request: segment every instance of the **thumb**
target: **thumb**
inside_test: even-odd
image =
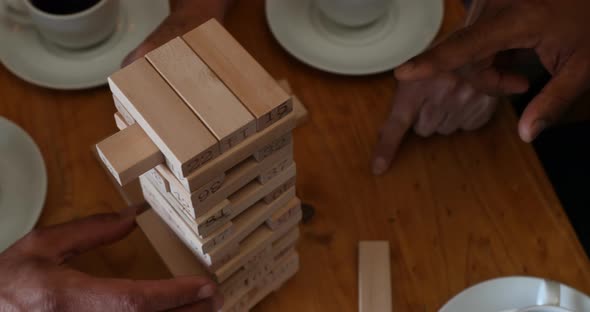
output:
[[[519,134],[522,140],[526,142],[531,142],[548,126],[554,123],[559,117],[579,95],[588,89],[590,85],[590,68],[586,61],[577,62],[573,59],[567,63],[563,67],[545,87],[537,97],[535,97],[525,110],[519,123]]]
[[[73,221],[36,230],[28,235],[24,240],[25,249],[37,255],[60,264],[70,257],[98,246],[108,244],[120,240],[132,231],[135,226],[134,215],[121,216],[118,214],[101,214]]]

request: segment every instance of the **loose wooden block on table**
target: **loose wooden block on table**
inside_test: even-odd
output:
[[[185,104],[150,64],[144,59],[140,59],[113,74],[108,80],[112,92],[151,139],[159,148],[165,156],[167,164],[179,178],[184,177],[215,157],[219,154],[219,145],[217,140],[200,120]]]
[[[145,133],[137,123],[116,133],[97,144],[96,147],[100,158],[120,185],[124,185],[133,180],[145,172],[164,161],[163,155],[155,145],[149,140],[137,139],[144,137]]]
[[[359,312],[392,312],[392,307],[391,279],[390,270],[390,254],[388,241],[361,241],[359,244],[359,265],[358,269],[359,275]]]
[[[257,127],[258,131],[262,130],[283,117],[293,110],[290,98],[270,75],[223,27],[220,23],[212,19],[181,37],[217,75],[248,109],[257,120]]]
[[[184,101],[210,130],[220,142],[220,148],[222,153],[241,142],[247,137],[256,132],[256,120],[235,96],[181,38],[176,38],[147,54],[146,58]]]

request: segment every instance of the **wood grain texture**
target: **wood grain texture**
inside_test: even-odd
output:
[[[590,265],[531,146],[519,141],[515,116],[507,105],[502,107],[490,124],[477,132],[425,139],[409,134],[389,172],[380,178],[370,175],[370,157],[381,123],[386,119],[396,84],[391,73],[362,77],[343,77],[320,72],[297,61],[280,48],[268,30],[264,14],[264,0],[238,1],[227,17],[228,30],[273,76],[287,78],[294,92],[308,106],[310,121],[294,131],[295,160],[298,164],[297,195],[316,209],[316,216],[301,227],[300,251],[301,270],[278,291],[254,307],[256,312],[357,311],[357,286],[356,251],[359,240],[389,240],[391,248],[393,301],[393,311],[413,312],[436,311],[453,296],[467,287],[491,278],[512,275],[532,275],[556,279],[590,294]],[[118,211],[126,205],[91,152],[91,146],[117,131],[112,118],[115,111],[111,95],[107,88],[65,92],[42,89],[20,80],[0,65],[0,114],[22,126],[39,145],[48,170],[48,194],[45,207],[38,226],[45,226],[97,213]],[[99,276],[144,279],[169,277],[169,273],[141,231],[137,230],[120,242],[93,250],[70,261],[69,266]],[[446,0],[443,34],[461,24],[463,13],[459,0]]]
[[[262,130],[285,116],[292,111],[292,105],[290,97],[277,83],[273,78],[224,28],[218,21],[212,19],[182,37],[187,43],[201,58],[224,82],[256,118],[258,131]]]
[[[99,142],[96,146],[97,151],[100,157],[103,162],[120,185],[124,185],[136,179],[142,174],[148,171],[164,161],[163,155],[154,143],[149,140],[143,140],[145,133],[138,124],[134,124],[126,128]]]
[[[166,162],[176,175],[181,178],[187,175],[212,159],[219,155],[219,143],[207,128],[177,95],[151,65],[144,59],[140,59],[120,70],[109,77],[109,85],[114,95],[159,148],[166,157]]]
[[[241,142],[246,138],[256,132],[256,121],[250,113],[209,67],[204,63],[181,38],[178,37],[147,54],[146,58],[200,119],[217,139],[222,153]]]
[[[358,286],[359,312],[392,312],[392,307],[390,249],[388,241],[359,241],[358,260]]]

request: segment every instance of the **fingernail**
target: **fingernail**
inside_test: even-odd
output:
[[[202,287],[201,287],[198,293],[198,298],[200,299],[204,299],[212,297],[215,293],[215,288],[211,285],[206,285]]]
[[[380,175],[384,173],[388,168],[388,164],[386,160],[383,158],[378,158],[374,160],[372,168],[372,171],[374,175]]]
[[[535,121],[534,121],[532,125],[525,134],[521,134],[521,138],[526,142],[529,143],[536,139],[537,136],[543,131],[544,131],[547,126],[547,122],[544,120],[540,119]]]

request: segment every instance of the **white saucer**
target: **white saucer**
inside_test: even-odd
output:
[[[40,216],[45,200],[47,185],[47,177],[45,165],[38,147],[29,135],[15,124],[0,116],[0,240],[0,253],[32,229]]]
[[[394,68],[426,49],[435,37],[442,23],[444,13],[443,0],[392,0],[392,7],[385,16],[367,27],[355,28],[339,26],[326,19],[315,5],[313,0],[266,0],[266,17],[272,33],[281,45],[290,53],[301,61],[311,66],[328,72],[351,75],[362,75],[383,72]]]
[[[543,283],[543,279],[528,277],[509,277],[491,280],[481,283],[467,289],[455,297],[444,306],[439,312],[497,312],[517,308],[521,308],[536,305],[539,288]],[[562,284],[561,287],[561,306],[568,309],[578,312],[590,311],[590,297],[587,296],[572,288]]]
[[[169,1],[165,0],[120,0],[121,7],[118,25],[114,34],[105,42],[93,48],[79,51],[63,49],[43,40],[31,26],[22,26],[17,24],[0,12],[0,36],[1,40],[0,55],[0,60],[11,72],[30,83],[49,88],[69,90],[90,88],[105,84],[109,75],[120,68],[121,63],[125,56],[137,46],[170,14]],[[2,1],[0,1],[0,8],[4,12]]]

